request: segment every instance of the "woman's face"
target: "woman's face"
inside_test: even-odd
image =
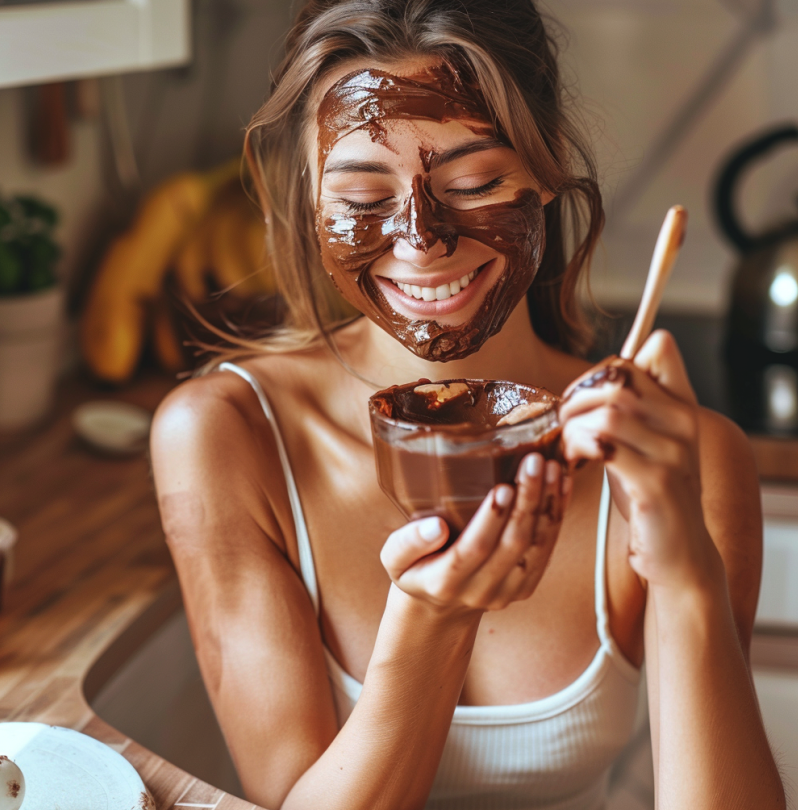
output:
[[[525,171],[518,156],[495,132],[479,88],[465,84],[453,68],[438,64],[392,66],[391,71],[352,63],[328,79],[318,109],[314,181],[317,190],[316,225],[324,267],[345,298],[416,354],[429,360],[446,361],[469,355],[500,329],[531,283],[543,254],[545,229],[542,203],[535,180]]]

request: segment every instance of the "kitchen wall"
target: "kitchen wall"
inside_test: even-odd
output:
[[[636,305],[657,231],[667,206],[679,201],[690,209],[690,236],[665,298],[669,309],[719,313],[724,306],[728,274],[735,258],[716,232],[708,206],[709,190],[720,160],[741,138],[774,122],[798,118],[798,0],[779,0],[774,5],[774,25],[771,31],[749,38],[749,47],[734,46],[739,58],[687,127],[663,165],[644,178],[638,194],[630,194],[628,185],[656,140],[724,52],[743,36],[745,15],[760,6],[760,0],[547,0],[546,8],[566,26],[564,60],[573,87],[582,94],[585,121],[596,143],[608,212],[606,240],[594,272],[594,291],[603,304],[624,308]],[[194,61],[187,68],[128,75],[121,80],[144,189],[180,168],[211,165],[239,151],[242,128],[269,87],[269,67],[279,56],[281,38],[292,15],[289,0],[194,0]],[[0,90],[0,187],[5,191],[34,191],[58,204],[63,216],[64,272],[75,281],[90,263],[91,254],[125,214],[125,200],[111,181],[102,123],[97,119],[72,123],[72,157],[67,164],[52,169],[34,165],[27,154],[25,128],[26,89]],[[793,210],[798,180],[798,150],[792,149],[753,172],[742,190],[745,218],[753,228]]]
[[[291,20],[290,0],[194,0],[192,5],[193,59],[188,67],[126,75],[116,82],[106,79],[106,91],[122,88],[143,190],[149,188],[171,173],[193,167],[205,168],[240,153],[243,128],[268,91],[270,66],[279,58],[282,37]],[[30,157],[27,132],[31,88],[0,89],[0,189],[5,193],[23,191],[36,193],[58,205],[63,217],[59,235],[64,247],[63,272],[76,286],[101,245],[129,214],[129,199],[121,192],[114,176],[101,117],[71,121],[72,152],[69,161],[57,167],[38,166]]]
[[[798,2],[763,2],[759,0],[548,0],[547,7],[569,32],[565,61],[582,95],[587,123],[596,140],[608,217],[603,253],[596,262],[593,287],[597,298],[610,307],[632,308],[638,303],[655,238],[667,207],[677,202],[687,206],[690,216],[688,239],[665,295],[665,309],[716,314],[725,308],[728,276],[736,258],[717,233],[710,208],[710,192],[720,162],[740,140],[777,122],[798,122]],[[740,186],[742,219],[755,231],[778,217],[795,216],[798,185],[798,148],[784,151],[752,171]],[[728,63],[678,139],[673,139],[668,159],[644,178],[635,177],[657,140],[723,57]],[[758,34],[747,20],[760,9],[769,10]],[[638,194],[630,192],[630,181],[642,180]]]

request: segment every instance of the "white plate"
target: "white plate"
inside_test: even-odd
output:
[[[118,453],[132,453],[142,451],[145,447],[151,421],[151,414],[143,408],[124,402],[99,400],[84,403],[75,410],[72,417],[73,426],[78,435],[95,447],[107,452]]]
[[[8,722],[0,724],[0,752],[16,762],[24,776],[26,790],[22,810],[143,810],[155,810],[155,803],[135,769],[126,759],[105,744],[73,730],[36,723]]]

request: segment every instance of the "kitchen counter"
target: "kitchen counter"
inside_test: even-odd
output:
[[[107,743],[129,760],[146,782],[159,810],[205,807],[220,810],[251,810],[256,806],[232,797],[175,767],[109,726],[92,712],[83,689],[90,692],[93,685],[83,684],[89,671],[93,680],[103,675],[93,666],[98,659],[108,678],[113,673],[114,661],[126,652],[119,647],[136,641],[126,629],[171,598],[177,599],[176,576],[162,533],[147,461],[143,456],[125,459],[103,458],[84,447],[74,435],[69,421],[72,409],[84,399],[123,399],[153,410],[174,382],[165,376],[150,375],[123,393],[101,393],[85,382],[71,380],[59,387],[57,411],[47,424],[24,436],[0,436],[0,514],[19,529],[13,580],[5,595],[0,621],[0,721],[34,721],[73,728]]]
[[[255,807],[191,776],[115,730],[94,714],[88,702],[102,685],[179,601],[175,573],[161,529],[146,458],[104,458],[84,447],[71,431],[70,413],[82,400],[103,398],[122,399],[152,410],[174,383],[168,377],[149,374],[124,392],[103,394],[86,382],[70,379],[59,388],[57,409],[49,422],[26,435],[0,437],[0,514],[20,529],[14,576],[0,615],[0,721],[35,721],[77,729],[112,746],[134,765],[153,794],[158,810],[200,807],[235,810]],[[765,477],[798,480],[798,442],[756,437],[755,451]],[[787,663],[782,652],[773,659],[765,639],[761,655],[775,666],[798,663],[798,646]]]

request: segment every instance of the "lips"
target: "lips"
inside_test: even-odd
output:
[[[494,258],[473,271],[451,282],[433,287],[429,286],[412,285],[394,281],[381,276],[375,276],[375,280],[388,301],[395,310],[408,313],[411,317],[432,318],[451,314],[463,308],[491,283],[492,272],[498,265],[498,259]],[[422,293],[420,298],[415,295],[416,291]],[[436,295],[432,300],[431,292]]]
[[[452,296],[461,292],[475,277],[479,270],[475,270],[454,281],[434,287],[413,285],[395,281],[396,286],[406,294],[411,296],[417,300],[423,300],[428,302],[445,300]]]

